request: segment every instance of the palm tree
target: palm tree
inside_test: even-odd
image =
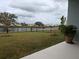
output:
[[[60,19],[61,21],[61,25],[64,25],[66,20],[66,17],[62,16]]]
[[[64,30],[65,26],[66,17],[63,16],[60,18],[61,22],[59,26],[59,30],[62,32]]]
[[[2,12],[4,13],[0,13],[0,23],[2,23],[5,28],[7,34],[9,31],[8,29],[11,25],[12,23],[14,25],[16,21],[14,20],[18,17],[14,15],[16,14],[11,14],[7,12]]]

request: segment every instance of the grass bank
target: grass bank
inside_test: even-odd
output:
[[[52,33],[46,32],[26,32],[12,33],[7,34],[3,33],[0,33],[0,59],[18,59],[22,57],[30,54],[40,50],[48,47],[56,44],[62,41],[63,41],[63,35],[58,31],[53,31]]]

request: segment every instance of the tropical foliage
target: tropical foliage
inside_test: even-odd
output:
[[[65,25],[66,17],[62,16],[60,19],[61,20],[61,24],[60,24],[59,28],[61,31],[62,33],[64,31],[65,27]]]
[[[14,20],[18,17],[14,15],[16,14],[11,14],[7,12],[3,12],[1,13],[0,14],[0,23],[4,25],[2,26],[4,26],[7,33],[8,33],[9,30],[7,29],[12,25],[14,25],[16,21]]]

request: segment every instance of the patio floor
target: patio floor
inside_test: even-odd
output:
[[[60,43],[56,45],[50,47],[40,51],[32,54],[24,57],[22,58],[19,59],[79,59],[79,43],[71,44],[73,45],[69,44],[68,44],[64,42],[63,42],[61,43]]]

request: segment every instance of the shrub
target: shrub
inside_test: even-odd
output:
[[[73,25],[67,25],[69,26],[65,26],[64,31],[63,30],[64,35],[70,35],[70,33],[73,37],[76,33],[77,27]]]

